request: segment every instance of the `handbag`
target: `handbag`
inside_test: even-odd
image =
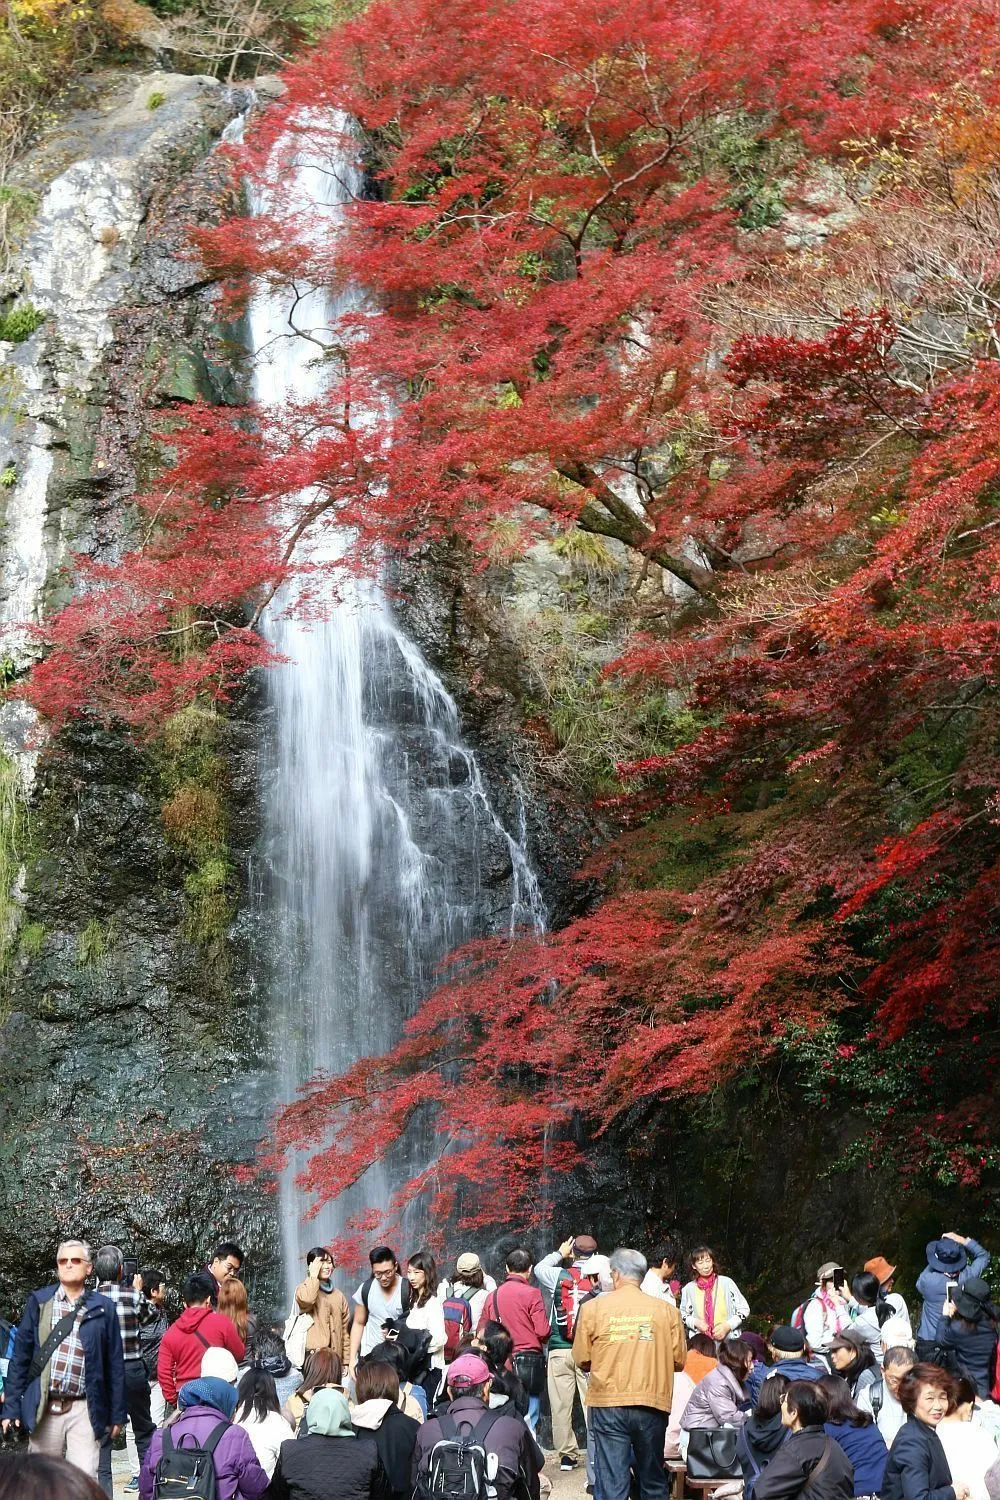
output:
[[[308,1333],[314,1322],[312,1315],[299,1310],[297,1303],[293,1302],[293,1307],[285,1322],[282,1335],[286,1354],[292,1367],[302,1370],[306,1355],[306,1341]]]
[[[512,1362],[514,1371],[530,1397],[540,1397],[546,1387],[546,1368],[544,1356],[540,1351],[528,1350],[515,1353]]]
[[[710,1428],[695,1428],[689,1431],[686,1464],[687,1474],[693,1479],[709,1479],[742,1478],[742,1469],[737,1453],[737,1444],[739,1429],[731,1427]]]

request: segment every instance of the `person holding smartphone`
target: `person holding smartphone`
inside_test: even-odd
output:
[[[834,1339],[850,1325],[851,1317],[846,1290],[846,1274],[844,1268],[835,1262],[826,1262],[818,1268],[816,1289],[803,1307],[803,1326],[807,1342],[814,1353],[827,1355]]]

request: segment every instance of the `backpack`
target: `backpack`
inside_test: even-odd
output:
[[[437,1417],[442,1436],[433,1446],[418,1473],[413,1500],[496,1500],[496,1462],[491,1463],[485,1447],[485,1439],[490,1429],[502,1413],[484,1408],[484,1416],[475,1426],[465,1417],[460,1426],[449,1412],[443,1412]]]
[[[400,1276],[400,1297],[402,1316],[405,1317],[410,1308],[413,1294],[411,1284],[405,1276]],[[369,1298],[375,1279],[374,1275],[364,1282],[361,1288],[361,1299],[366,1311],[370,1314]]]
[[[877,1427],[879,1415],[884,1404],[884,1379],[881,1377],[868,1386],[868,1398],[872,1413],[874,1423]]]
[[[218,1488],[214,1457],[215,1450],[230,1424],[222,1420],[210,1433],[204,1447],[192,1442],[190,1446],[184,1446],[184,1436],[175,1445],[169,1425],[163,1429],[162,1453],[156,1467],[153,1492],[154,1500],[218,1500]]]
[[[0,1361],[9,1361],[13,1356],[17,1326],[0,1316]]]
[[[470,1306],[467,1299],[457,1295],[453,1292],[443,1300],[443,1311],[446,1335],[444,1353],[446,1363],[450,1363],[457,1355],[461,1339],[472,1330],[472,1324]]]
[[[585,1285],[578,1268],[574,1265],[562,1273],[554,1291],[550,1315],[550,1326],[553,1333],[557,1333],[569,1343],[573,1342],[579,1310],[583,1300],[588,1299],[592,1292],[590,1285]]]

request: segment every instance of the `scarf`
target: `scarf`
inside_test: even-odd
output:
[[[834,1335],[842,1331],[851,1321],[849,1311],[843,1302],[834,1300],[820,1285],[814,1295],[823,1308],[824,1320],[824,1327],[829,1328]]]
[[[332,1277],[327,1279],[320,1279],[319,1282],[320,1289],[325,1293],[330,1294],[334,1289],[335,1284]]]
[[[178,1393],[178,1407],[183,1410],[196,1405],[204,1405],[212,1408],[231,1421],[237,1404],[237,1393],[235,1387],[223,1380],[216,1377],[202,1377],[184,1384]]]
[[[703,1316],[707,1326],[707,1337],[715,1338],[715,1326],[725,1320],[725,1299],[721,1289],[717,1275],[713,1273],[708,1277],[697,1277],[696,1286],[702,1293],[704,1308]]]

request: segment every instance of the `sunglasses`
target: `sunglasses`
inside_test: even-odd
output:
[[[81,1265],[85,1263],[82,1257],[65,1257],[57,1259],[57,1266],[63,1266]]]

